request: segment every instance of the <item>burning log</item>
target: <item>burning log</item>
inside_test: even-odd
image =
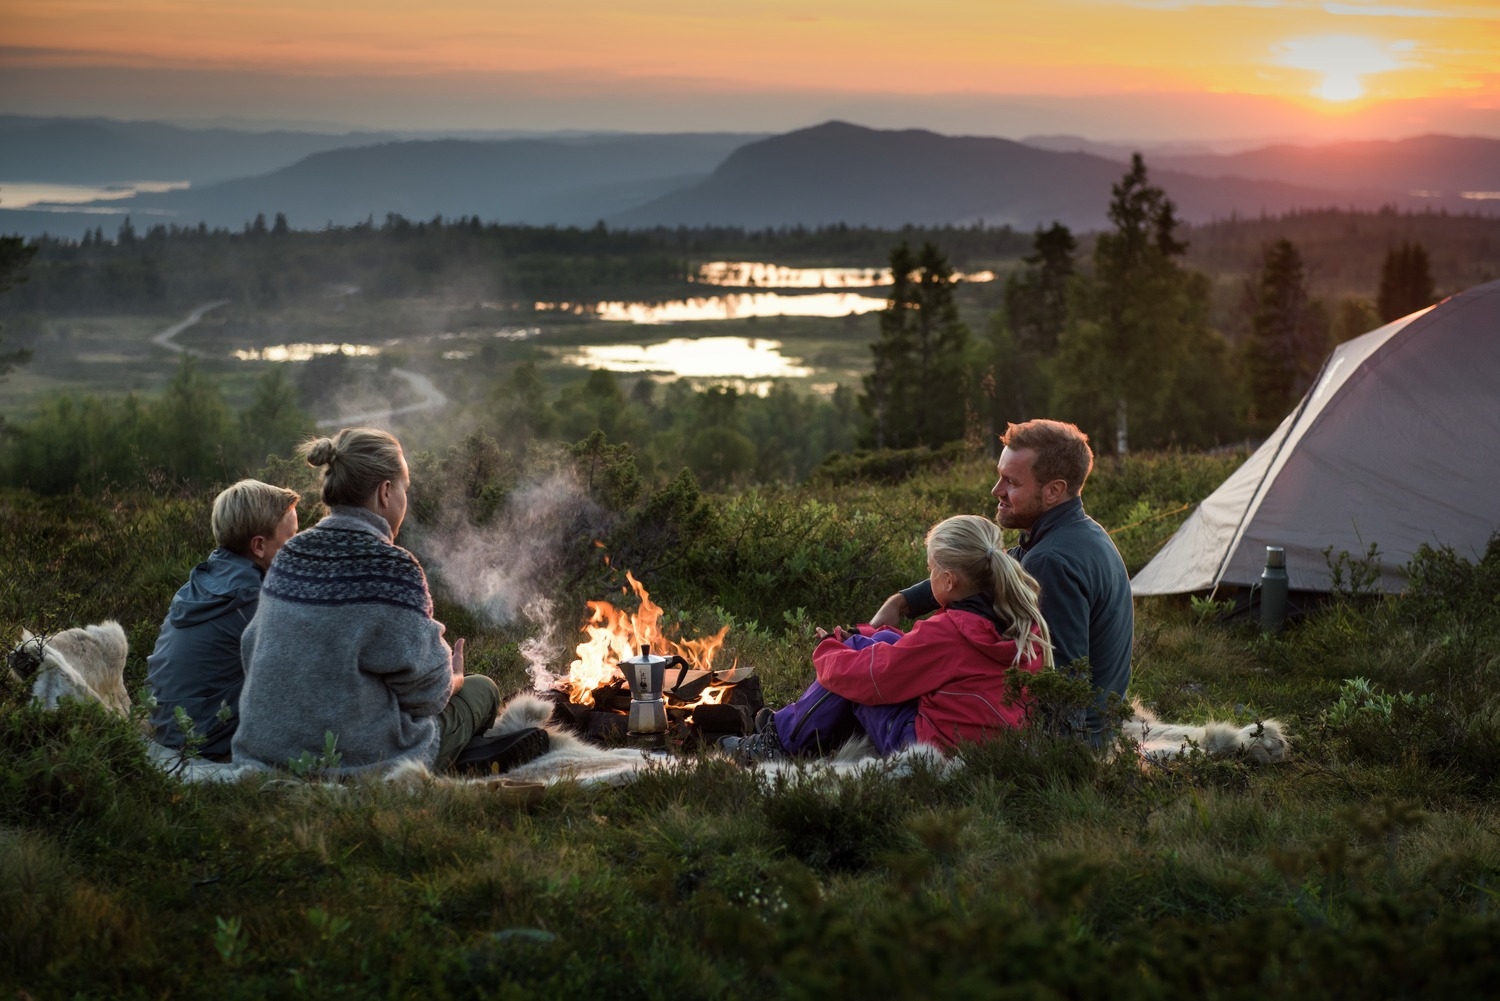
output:
[[[684,749],[708,746],[723,736],[750,733],[755,714],[764,705],[759,681],[752,668],[735,665],[720,671],[713,663],[723,645],[728,627],[705,639],[676,639],[663,635],[659,625],[663,612],[640,583],[628,571],[625,578],[641,603],[634,616],[606,601],[589,601],[590,617],[582,629],[588,638],[578,645],[567,676],[548,696],[554,703],[553,722],[601,743],[618,743],[627,739]]]

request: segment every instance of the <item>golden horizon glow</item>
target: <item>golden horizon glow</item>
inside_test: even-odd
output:
[[[706,5],[697,0],[648,0],[621,6],[617,0],[553,0],[546,4],[498,4],[491,0],[434,0],[420,8],[404,0],[265,0],[254,5],[191,0],[7,0],[0,71],[167,71],[282,80],[371,80],[434,90],[465,88],[517,97],[584,99],[594,93],[734,98],[743,94],[901,95],[974,99],[992,95],[1077,96],[1131,93],[1249,95],[1337,113],[1370,102],[1445,100],[1473,108],[1500,110],[1500,12],[1489,3],[1319,2],[1312,0],[950,0],[939,13],[912,19],[910,5],[889,0],[768,0],[752,5]]]

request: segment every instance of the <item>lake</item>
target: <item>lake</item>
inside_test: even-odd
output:
[[[84,211],[99,214],[123,214],[126,209],[107,207],[77,208],[81,203],[128,198],[137,193],[156,193],[189,188],[190,184],[185,181],[160,181],[121,182],[104,185],[75,185],[47,183],[0,181],[0,206],[9,209],[29,208],[35,211]],[[135,214],[148,214],[136,207]]]
[[[849,267],[795,268],[763,262],[720,262],[702,264],[695,281],[702,284],[723,286],[798,289],[827,288],[867,288],[894,285],[891,268],[853,268]],[[957,272],[958,279],[968,282],[988,282],[996,280],[994,272],[981,271],[968,274]]]
[[[652,303],[640,301],[608,301],[585,304],[536,302],[535,309],[539,312],[554,312],[593,317],[601,320],[645,325],[783,316],[838,317],[881,310],[887,305],[887,299],[849,292],[834,292],[788,295],[771,292],[757,293],[735,293]]]
[[[563,363],[624,373],[663,373],[688,378],[763,380],[782,378],[806,378],[815,371],[781,355],[781,341],[725,336],[688,339],[680,338],[648,344],[582,346],[565,350],[560,359]]]
[[[647,325],[784,316],[828,317],[858,315],[886,308],[887,298],[850,291],[832,291],[789,294],[770,292],[734,292],[659,302],[634,301],[566,302],[535,302],[536,311],[591,317],[606,321]],[[695,283],[731,288],[800,289],[873,289],[894,284],[891,269],[846,267],[796,268],[764,262],[716,262],[701,264]],[[996,280],[993,271],[955,274],[964,282],[988,282]]]

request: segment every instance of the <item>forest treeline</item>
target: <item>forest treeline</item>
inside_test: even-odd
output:
[[[524,351],[499,355],[489,346],[464,375],[477,390],[450,408],[449,422],[510,443],[581,441],[597,431],[633,452],[644,475],[660,484],[684,467],[710,488],[804,479],[823,463],[838,476],[894,476],[954,447],[980,448],[1008,423],[1046,415],[1076,422],[1094,437],[1098,452],[1240,443],[1266,434],[1302,395],[1333,345],[1494,274],[1500,249],[1500,220],[1425,214],[1322,212],[1187,228],[1138,156],[1111,193],[1109,231],[1077,236],[1059,224],[1027,235],[981,226],[893,231],[844,226],[755,231],[724,227],[641,230],[496,226],[469,219],[414,222],[391,214],[382,223],[305,232],[260,216],[238,232],[157,225],[138,233],[128,220],[113,235],[97,230],[81,241],[7,241],[26,277],[0,300],[11,320],[49,313],[162,313],[217,297],[267,306],[351,283],[373,300],[440,294],[474,302],[499,298],[524,311],[536,300],[681,294],[697,262],[715,258],[814,264],[889,265],[897,278],[871,348],[871,370],[861,387],[816,397],[778,384],[765,396],[593,372],[562,386],[543,378]],[[60,397],[0,441],[0,481],[49,492],[133,484],[219,482],[243,474],[313,429],[317,394],[370,374],[337,355],[305,365],[296,380],[272,369],[242,412],[233,414],[212,379],[185,360],[164,393],[150,401]],[[1020,258],[995,285],[960,302],[956,271]],[[377,394],[397,385],[386,372]]]
[[[1004,227],[911,227],[896,231],[846,226],[752,230],[735,227],[628,229],[512,226],[483,223],[476,217],[414,221],[392,214],[380,222],[310,231],[294,230],[279,213],[270,221],[260,215],[241,231],[157,224],[141,230],[127,217],[113,233],[100,227],[81,240],[39,238],[25,284],[0,301],[0,314],[167,312],[222,298],[264,308],[322,292],[330,285],[355,285],[375,299],[435,295],[465,302],[496,301],[529,309],[535,301],[679,296],[696,273],[695,262],[718,258],[865,265],[881,265],[895,241],[936,242],[959,264],[1017,257],[1029,244],[1029,237]]]

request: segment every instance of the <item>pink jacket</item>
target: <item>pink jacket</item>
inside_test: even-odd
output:
[[[981,615],[961,610],[943,610],[918,623],[895,643],[875,643],[862,650],[851,649],[831,637],[822,641],[812,655],[818,681],[828,690],[862,705],[887,705],[919,698],[915,730],[918,741],[951,748],[961,741],[981,741],[1001,730],[1025,725],[1025,709],[1006,700],[1004,675],[1016,659],[1016,642],[1000,636],[993,623]],[[1034,674],[1042,668],[1039,645],[1034,655],[1015,666]]]

